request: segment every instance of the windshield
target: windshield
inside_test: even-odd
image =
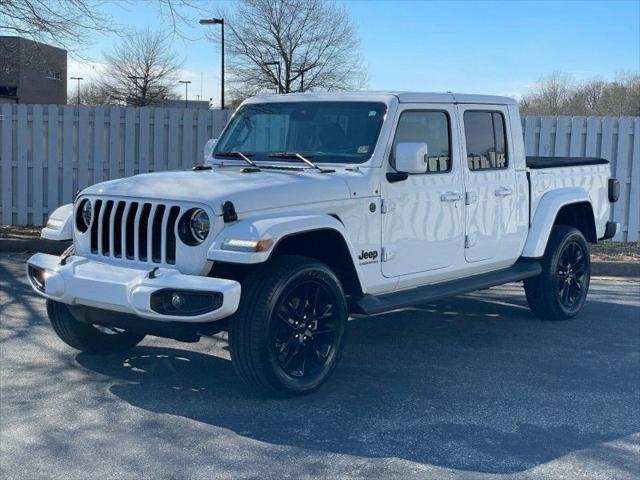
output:
[[[216,146],[213,155],[229,152],[241,152],[245,155],[250,155],[253,161],[275,160],[268,155],[275,153],[294,152],[313,159],[317,163],[362,163],[369,159],[375,146],[387,107],[384,103],[364,102],[317,102],[293,102],[250,104],[244,106],[235,114]]]

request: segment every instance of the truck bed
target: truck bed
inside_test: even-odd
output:
[[[555,168],[559,167],[576,166],[590,165],[609,164],[608,160],[602,158],[590,157],[552,157],[526,156],[526,166],[532,169]]]
[[[595,158],[539,157],[527,157],[528,176],[530,183],[530,219],[534,218],[537,208],[545,195],[555,190],[565,190],[576,187],[586,191],[592,204],[598,238],[604,235],[606,224],[609,219],[610,209],[608,198],[608,180],[611,175],[610,166],[607,160]]]

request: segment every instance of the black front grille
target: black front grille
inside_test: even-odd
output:
[[[148,202],[141,202],[120,200],[96,199],[93,203],[93,219],[91,225],[91,253],[107,257],[120,258],[158,264],[176,264],[176,242],[175,229],[181,207]]]

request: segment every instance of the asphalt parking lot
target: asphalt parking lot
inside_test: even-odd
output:
[[[631,479],[640,477],[640,286],[637,279],[595,278],[584,313],[576,320],[559,323],[540,322],[529,314],[520,285],[512,284],[450,300],[349,322],[347,346],[341,363],[329,383],[313,395],[287,400],[259,399],[242,388],[234,374],[223,337],[189,345],[150,337],[128,354],[100,357],[76,352],[59,341],[46,321],[45,302],[30,291],[23,273],[25,256],[2,254],[0,258],[0,476],[7,479],[230,478],[432,478],[436,479],[537,478]]]

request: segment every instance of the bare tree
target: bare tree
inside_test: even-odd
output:
[[[233,12],[222,12],[227,30],[226,51],[229,58],[228,68],[232,95],[242,97],[261,92],[274,92],[286,93],[298,91],[360,89],[367,83],[366,71],[361,57],[358,37],[345,8],[323,0],[243,0]]]
[[[523,115],[610,115],[615,116],[634,115],[640,115],[640,75],[622,74],[612,81],[605,81],[601,79],[594,79],[581,82],[575,82],[567,75],[555,73],[541,79],[530,93],[524,96],[520,102],[520,108]]]
[[[129,33],[125,27],[114,23],[106,8],[110,4],[116,4],[121,8],[126,8],[126,3],[115,0],[0,0],[0,34],[21,36],[33,40],[58,46],[77,54],[95,33],[115,33],[121,35]],[[159,15],[159,21],[175,34],[181,35],[185,26],[192,23],[200,11],[195,0],[155,0],[150,8],[155,8]]]
[[[91,80],[85,80],[80,84],[79,99],[81,105],[106,105],[114,103],[114,102],[109,95],[99,83]],[[76,104],[78,101],[78,92],[75,88],[69,91],[67,103],[70,104]]]
[[[170,39],[162,32],[152,32],[147,30],[130,37],[123,38],[121,43],[105,54],[105,72],[98,84],[100,88],[111,102],[125,103],[129,105],[142,106],[160,103],[164,99],[175,98],[173,91],[177,83],[177,76],[181,63],[171,46]]]

